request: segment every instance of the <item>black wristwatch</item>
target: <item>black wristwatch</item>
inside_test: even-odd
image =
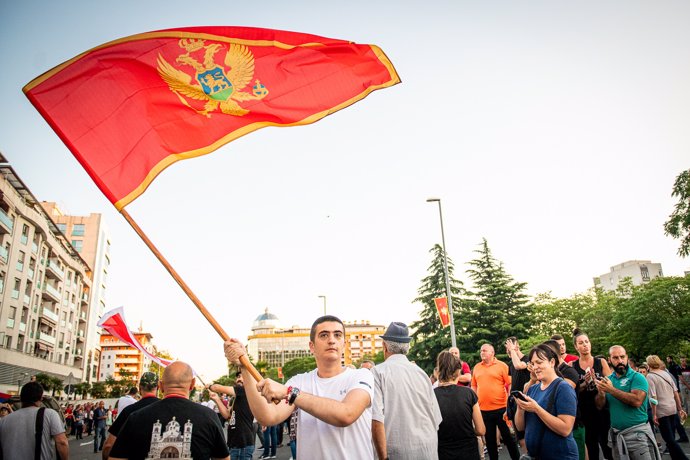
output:
[[[293,387],[291,387],[291,390],[287,401],[289,405],[293,405],[293,404],[300,392],[299,388]]]

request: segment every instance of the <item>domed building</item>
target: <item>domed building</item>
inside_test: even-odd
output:
[[[265,361],[272,367],[281,367],[284,363],[293,359],[310,355],[309,346],[309,336],[310,328],[302,328],[295,326],[288,328],[280,328],[280,319],[266,308],[263,313],[256,317],[252,325],[252,334],[248,339],[248,352],[254,362]]]
[[[280,327],[280,319],[266,308],[263,313],[256,317],[252,325],[252,334],[248,338],[247,350],[253,362],[264,361],[271,367],[282,367],[286,362],[299,357],[310,356],[309,343],[310,328],[295,326],[284,328]],[[369,321],[353,322],[345,322],[345,340],[346,344],[343,359],[343,363],[347,365],[362,359],[365,355],[372,356],[383,349],[381,336],[385,331],[385,325],[371,325]]]

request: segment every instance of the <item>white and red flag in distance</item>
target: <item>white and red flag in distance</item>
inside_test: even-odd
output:
[[[123,307],[119,307],[105,313],[97,325],[107,331],[112,335],[130,346],[139,350],[153,361],[164,367],[166,367],[174,361],[159,357],[151,353],[137,340],[135,335],[129,329],[125,320]]]

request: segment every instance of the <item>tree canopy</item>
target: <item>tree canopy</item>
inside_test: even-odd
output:
[[[690,169],[680,173],[677,177],[674,184],[671,196],[679,198],[670,217],[669,215],[669,220],[664,224],[664,228],[666,235],[680,240],[680,246],[677,253],[682,257],[687,257],[690,253]]]

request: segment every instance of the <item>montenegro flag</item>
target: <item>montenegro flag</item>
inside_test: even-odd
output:
[[[434,302],[438,313],[441,324],[443,328],[450,326],[450,319],[448,306],[446,297],[441,298],[434,298]]]
[[[246,27],[191,27],[144,33],[116,40],[87,51],[43,74],[24,87],[25,94],[67,146],[108,199],[120,210],[140,195],[163,169],[176,161],[206,154],[239,137],[266,126],[291,126],[309,124],[362,99],[375,90],[401,82],[393,66],[379,47],[301,33]]]

